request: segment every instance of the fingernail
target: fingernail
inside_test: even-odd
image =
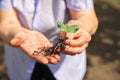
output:
[[[70,47],[68,46],[64,47],[67,49]]]
[[[51,61],[52,63],[56,64],[57,62],[58,61],[52,58]]]
[[[68,45],[70,45],[70,42],[67,40],[64,42]]]
[[[45,64],[48,64],[48,61],[46,59],[42,59],[41,62]]]
[[[53,60],[53,63],[56,64],[58,62],[55,60]]]

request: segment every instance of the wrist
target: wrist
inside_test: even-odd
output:
[[[0,32],[0,37],[4,42],[9,43],[11,39],[12,40],[18,32],[24,31],[28,31],[28,30],[20,26],[12,25],[7,26],[9,25],[1,25]]]
[[[68,26],[73,25],[78,25],[78,26],[86,31],[91,35],[93,35],[95,32],[94,28],[90,25],[82,22],[83,21],[77,20],[70,20],[66,25]]]

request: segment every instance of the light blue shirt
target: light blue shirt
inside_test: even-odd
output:
[[[3,10],[16,9],[18,13],[18,18],[20,22],[22,25],[23,26],[32,30],[36,30],[41,32],[42,33],[48,38],[51,43],[54,43],[57,38],[58,38],[59,32],[59,31],[56,26],[57,21],[62,21],[60,22],[66,23],[70,18],[67,8],[68,8],[80,11],[80,10],[84,10],[88,9],[93,8],[93,1],[91,0],[0,0],[0,10]],[[57,80],[82,80],[86,71],[86,53],[84,50],[81,54],[73,56],[65,55],[61,54],[62,58],[62,59],[59,63],[55,65],[49,64],[48,66]],[[18,48],[12,47],[6,44],[5,45],[5,62],[8,69],[8,74],[11,80],[29,80],[35,64],[35,61],[30,58],[26,55]]]

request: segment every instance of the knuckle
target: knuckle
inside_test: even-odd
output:
[[[83,50],[81,48],[77,50],[76,53],[78,54],[82,52]]]

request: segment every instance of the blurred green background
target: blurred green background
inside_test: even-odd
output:
[[[92,41],[90,43],[88,48],[87,49],[87,55],[88,67],[86,75],[84,80],[120,80],[120,0],[94,0],[95,6],[95,8],[99,22],[99,26],[97,31],[95,35],[93,35]],[[8,80],[6,70],[4,63],[4,58],[3,60],[4,54],[3,42],[0,39],[0,80]]]

